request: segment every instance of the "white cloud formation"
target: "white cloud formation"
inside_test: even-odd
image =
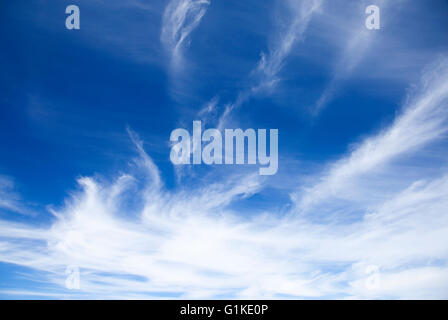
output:
[[[169,191],[164,188],[156,167],[143,148],[142,142],[131,132],[131,137],[139,151],[135,171],[119,176],[112,184],[86,177],[78,179],[81,189],[70,197],[62,208],[53,211],[56,220],[47,228],[0,220],[0,261],[29,267],[51,284],[46,288],[25,293],[29,295],[66,298],[151,298],[165,296],[184,298],[273,298],[284,297],[309,298],[448,298],[448,213],[448,175],[442,169],[436,178],[429,178],[403,181],[404,188],[390,188],[389,170],[374,180],[355,180],[359,175],[375,172],[390,160],[406,153],[415,153],[430,142],[442,138],[446,131],[448,88],[448,61],[443,59],[425,72],[420,92],[409,97],[404,109],[391,126],[362,143],[344,159],[336,162],[320,182],[303,195],[310,215],[298,214],[296,207],[285,215],[274,212],[255,214],[239,208],[238,201],[261,191],[263,182],[258,175],[225,177],[218,183],[206,183],[198,187],[189,186]],[[373,188],[376,192],[383,188],[385,196],[374,201],[351,194],[348,205],[323,219],[316,219],[315,203],[337,198],[350,180],[354,189]],[[67,265],[79,266],[81,273],[81,289],[72,291],[63,290]],[[357,215],[345,220],[344,210],[351,210],[350,202],[359,202]],[[4,294],[26,294],[19,288],[0,291]],[[378,274],[370,274],[371,270],[377,270]]]
[[[192,31],[198,27],[210,4],[210,0],[171,0],[165,9],[163,17],[161,35],[161,41],[170,53],[174,68],[180,67],[182,60],[182,48],[185,46]]]
[[[285,60],[290,54],[295,44],[303,39],[306,31],[313,15],[321,9],[322,0],[314,0],[302,1],[288,0],[285,5],[286,15],[290,20],[287,26],[278,30],[278,36],[274,39],[268,54],[261,53],[261,58],[254,73],[258,81],[251,89],[255,91],[266,90],[272,90],[279,81],[278,74],[281,70],[284,64]],[[280,26],[284,24],[284,21],[279,22]]]
[[[138,153],[133,169],[110,182],[83,176],[78,181],[80,189],[72,193],[61,208],[52,210],[54,220],[46,227],[0,219],[0,261],[30,268],[30,276],[38,277],[42,290],[0,289],[0,294],[11,294],[58,298],[152,298],[169,295],[182,298],[274,298],[278,297],[325,298],[448,298],[448,214],[448,177],[442,168],[437,178],[421,178],[406,177],[397,185],[390,186],[397,176],[396,171],[403,175],[402,165],[391,162],[414,153],[443,137],[446,131],[448,88],[448,59],[442,59],[424,73],[420,90],[409,97],[401,112],[390,126],[359,144],[349,154],[330,166],[328,171],[319,177],[319,181],[297,196],[297,206],[285,215],[274,212],[255,214],[238,206],[239,201],[259,192],[264,186],[258,175],[225,176],[218,182],[169,190],[165,188],[158,168],[145,151],[141,140],[129,129],[129,133]],[[272,51],[263,57],[257,70],[263,75],[259,84],[270,87],[278,81],[278,73],[293,44],[305,30],[312,6],[297,16],[297,22]],[[200,20],[204,1],[173,15],[167,38],[176,47],[182,44]],[[79,266],[81,273],[81,289],[72,291],[65,290],[66,268],[70,265]],[[341,199],[345,201],[345,207],[329,206],[333,213],[323,218],[319,212],[321,203],[336,202]],[[374,288],[368,285],[370,266],[378,267],[381,279]],[[1,192],[3,203],[17,203],[11,192]],[[348,220],[345,210],[352,210],[352,203],[356,203],[356,216]],[[0,190],[10,190],[9,181],[0,179]],[[217,105],[213,101],[205,110],[213,111]]]
[[[177,194],[135,192],[129,176],[123,176],[109,186],[89,178],[82,178],[78,181],[82,187],[61,210],[54,213],[57,218],[50,228],[42,228],[1,221],[0,260],[39,270],[45,275],[40,281],[48,281],[52,285],[64,286],[66,265],[77,265],[81,271],[81,289],[75,291],[48,289],[48,293],[36,291],[35,296],[59,297],[110,298],[151,298],[166,294],[184,298],[273,298],[283,295],[294,297],[383,298],[447,298],[446,273],[448,217],[445,213],[448,203],[448,176],[429,183],[420,182],[401,193],[356,223],[346,225],[328,224],[317,224],[298,218],[282,218],[273,214],[248,218],[234,214],[225,206],[240,196],[247,196],[261,188],[254,175],[244,184],[218,184],[192,191],[184,191]],[[376,265],[380,267],[381,280],[378,288],[372,289],[365,285],[369,276],[366,272],[368,265]],[[143,197],[142,209],[136,211],[123,209],[127,195]],[[443,261],[436,265],[431,265],[434,260]],[[8,289],[5,293],[14,294],[14,290]],[[24,294],[18,287],[17,294]]]

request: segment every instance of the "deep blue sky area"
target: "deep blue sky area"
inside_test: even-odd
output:
[[[6,249],[0,248],[0,298],[71,297],[64,286],[64,264],[76,263],[89,276],[125,275],[145,287],[136,287],[135,296],[178,297],[366,297],[356,285],[357,267],[377,263],[393,275],[417,266],[422,261],[444,261],[432,274],[445,274],[447,257],[435,250],[432,257],[411,253],[399,263],[357,256],[353,247],[353,256],[337,258],[338,249],[329,249],[328,259],[304,254],[310,265],[288,266],[307,245],[317,255],[314,238],[328,226],[343,224],[342,230],[331,229],[335,238],[355,237],[365,227],[352,225],[395,207],[390,203],[417,181],[431,181],[446,174],[446,109],[435,109],[445,103],[444,72],[448,49],[448,2],[444,0],[360,1],[290,0],[286,1],[144,0],[120,1],[80,0],[3,0],[0,4],[0,219],[0,239]],[[246,238],[238,238],[235,231],[226,243],[246,240],[285,217],[300,216],[294,223],[278,222],[280,226],[298,226],[292,231],[267,230],[266,236],[309,233],[296,241],[305,247],[288,247],[283,240],[276,241],[281,248],[234,244],[261,254],[252,260],[269,265],[272,260],[286,261],[266,283],[257,287],[246,276],[246,261],[227,267],[222,263],[198,265],[193,274],[226,274],[231,280],[228,288],[197,283],[165,278],[155,266],[159,263],[169,269],[184,264],[183,272],[191,267],[187,251],[170,255],[164,251],[178,246],[156,240],[147,255],[141,240],[129,240],[136,252],[120,247],[97,263],[87,252],[95,256],[96,249],[78,251],[72,241],[85,231],[80,212],[93,216],[92,224],[110,226],[95,214],[100,205],[130,223],[150,223],[149,234],[186,243],[183,232],[156,223],[186,214],[185,228],[208,230],[218,237],[222,230],[250,229]],[[279,129],[279,169],[274,176],[258,177],[258,166],[174,166],[170,160],[170,134],[175,128],[184,128],[191,132],[193,120],[202,120],[206,128]],[[95,289],[95,281],[107,283],[111,277],[92,279],[78,297],[108,297],[123,284],[119,276],[107,295]],[[328,282],[298,290],[286,284],[316,276],[340,275],[341,283]],[[372,3],[381,9],[381,29],[367,30],[365,8]],[[80,7],[80,29],[67,30],[65,9],[69,4]],[[112,185],[121,175],[133,176],[135,184],[118,200]],[[16,235],[12,223],[48,231],[44,237]],[[89,177],[98,184],[98,194],[83,197],[79,180]],[[419,98],[428,94],[429,106],[411,120],[403,120],[411,108],[426,108]],[[372,297],[403,297],[402,292],[391,285]],[[31,262],[36,257],[20,252],[28,246],[43,254],[34,265],[20,262],[22,258]],[[160,176],[162,187],[144,189],[155,174]],[[447,287],[433,289],[435,297],[447,297]],[[219,220],[209,230],[207,222],[196,216]],[[148,218],[152,210],[163,217],[155,222]],[[284,281],[285,285],[271,291],[270,283]],[[61,264],[50,265],[49,257],[61,257]],[[132,265],[126,272],[120,269],[118,261]],[[149,173],[141,173],[140,162],[149,167]],[[439,215],[439,227],[447,221]],[[367,250],[370,244],[359,245]]]

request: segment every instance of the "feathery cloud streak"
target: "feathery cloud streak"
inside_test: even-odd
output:
[[[333,67],[331,79],[312,108],[311,113],[316,117],[334,98],[343,81],[352,75],[354,71],[362,61],[365,55],[375,42],[376,39],[380,30],[369,30],[362,25],[359,25],[360,21],[355,19],[357,25],[350,28],[349,35],[344,48],[341,53],[339,58],[336,62]],[[383,18],[392,16],[387,11],[393,6],[405,2],[406,0],[397,1],[393,3],[389,1],[379,0],[374,3],[380,8],[382,20]],[[363,1],[359,7],[359,14],[364,13],[367,6],[372,3]],[[346,21],[342,22],[337,23],[346,27],[347,23]],[[347,31],[343,31],[344,35]]]
[[[350,189],[350,183],[361,176],[373,172],[377,172],[388,163],[400,156],[414,152],[423,146],[440,138],[447,132],[446,122],[448,117],[448,61],[446,57],[441,59],[425,71],[420,84],[420,89],[408,98],[401,114],[396,119],[393,124],[375,136],[365,140],[347,156],[332,165],[327,174],[320,178],[320,182],[307,190],[300,201],[300,207],[304,210],[322,200],[327,200],[333,196],[345,198],[348,194],[344,190]],[[382,193],[378,189],[378,194]]]
[[[16,213],[25,214],[30,214],[33,212],[22,204],[22,200],[21,198],[14,189],[15,189],[14,181],[8,177],[0,175],[0,209],[5,209]]]
[[[284,65],[286,59],[290,54],[293,49],[295,44],[303,39],[306,31],[313,15],[321,9],[322,0],[309,0],[303,1],[290,0],[286,1],[282,8],[285,12],[284,19],[288,21],[286,27],[284,21],[278,21],[278,29],[275,31],[276,35],[270,46],[270,50],[266,55],[263,51],[257,66],[251,73],[252,82],[249,88],[238,93],[237,98],[233,103],[227,105],[219,120],[219,128],[223,127],[224,123],[229,115],[233,110],[238,108],[251,97],[261,92],[268,93],[274,89],[280,80],[278,75]]]
[[[279,28],[277,36],[271,45],[271,48],[268,54],[261,53],[261,58],[256,69],[253,73],[255,77],[258,81],[253,85],[252,90],[256,92],[263,90],[272,90],[279,81],[278,74],[284,65],[284,61],[288,57],[296,43],[302,40],[312,17],[321,7],[323,0],[299,1],[287,0],[285,10],[289,11],[290,19],[288,25],[284,28]],[[284,23],[277,22],[282,25]]]
[[[198,26],[201,20],[205,14],[210,3],[210,0],[171,0],[165,9],[163,17],[161,35],[161,40],[165,47],[170,53],[174,68],[180,67],[182,62],[182,49],[186,44],[190,35]]]

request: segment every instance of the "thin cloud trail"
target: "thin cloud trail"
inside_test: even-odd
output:
[[[177,69],[182,68],[183,60],[183,55],[182,50],[188,43],[188,39],[192,32],[198,27],[210,4],[210,0],[171,0],[165,9],[162,22],[161,39],[162,43],[170,54],[171,58],[172,68]]]
[[[140,156],[138,159],[141,161],[141,166],[146,169],[146,171],[149,176],[152,183],[151,187],[159,190],[162,186],[162,182],[159,170],[153,161],[146,153],[143,147],[143,143],[135,132],[133,132],[128,126],[127,131]]]
[[[349,41],[342,56],[335,66],[333,72],[333,76],[317,101],[311,112],[314,116],[318,115],[334,98],[343,80],[347,78],[361,61],[365,53],[372,43],[375,36],[370,30],[361,29],[360,31],[355,33]]]
[[[280,31],[278,38],[274,41],[268,54],[261,53],[261,58],[256,69],[253,73],[257,80],[250,90],[256,92],[263,90],[272,90],[279,81],[278,74],[284,66],[285,59],[289,56],[293,48],[296,43],[303,40],[306,31],[313,15],[321,8],[322,0],[304,1],[295,1],[289,0],[287,3],[287,8],[292,11],[289,25],[285,29]]]
[[[322,5],[322,0],[307,0],[305,1],[289,0],[284,3],[284,7],[286,19],[290,19],[286,28],[279,27],[276,32],[278,33],[271,45],[269,53],[261,52],[261,57],[256,67],[251,73],[252,82],[249,89],[237,93],[237,99],[232,103],[226,105],[225,109],[218,121],[218,128],[223,128],[225,123],[232,111],[238,108],[249,99],[260,92],[267,93],[273,91],[280,80],[278,75],[282,69],[286,59],[290,54],[296,44],[303,40],[309,24],[314,14],[318,12]],[[280,25],[284,25],[283,20]]]
[[[356,20],[357,25],[350,27],[350,34],[343,50],[339,58],[333,67],[331,78],[323,91],[310,111],[313,116],[317,116],[321,112],[328,106],[335,97],[343,82],[352,75],[355,70],[362,62],[371,47],[372,48],[381,30],[369,30],[362,25],[359,20]],[[408,0],[401,0],[393,2],[383,0],[379,0],[374,2],[380,9],[381,17],[382,21],[386,17],[391,18],[390,9],[392,6],[396,6]],[[363,2],[359,7],[359,14],[364,13],[366,6],[373,3],[367,2]]]
[[[442,138],[447,133],[448,103],[448,59],[444,57],[431,66],[427,68],[422,77],[418,91],[408,97],[400,115],[395,120],[392,125],[382,131],[377,135],[369,138],[364,141],[347,156],[333,164],[325,175],[319,178],[319,182],[310,188],[305,189],[304,193],[298,203],[301,211],[305,211],[324,200],[332,197],[341,198],[350,197],[348,190],[357,189],[353,184],[359,178],[370,173],[376,174],[390,162],[405,155],[413,153],[428,144]],[[377,190],[380,195],[381,190]]]
[[[5,209],[9,211],[26,215],[33,215],[34,212],[22,204],[22,200],[19,194],[15,190],[15,185],[13,180],[9,177],[0,175],[0,209]]]

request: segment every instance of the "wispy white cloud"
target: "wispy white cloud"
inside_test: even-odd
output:
[[[210,4],[210,0],[171,0],[165,9],[163,17],[161,35],[161,40],[163,44],[169,52],[171,56],[173,67],[177,68],[181,67],[182,61],[182,50],[188,43],[188,39],[191,33],[198,27]]]
[[[254,95],[261,93],[266,94],[273,91],[280,80],[279,74],[283,67],[287,58],[297,43],[303,40],[309,24],[313,15],[319,11],[322,4],[322,0],[308,0],[304,1],[292,0],[282,2],[281,18],[278,18],[277,25],[268,53],[261,52],[261,57],[256,67],[251,73],[251,82],[250,87],[238,93],[235,101],[226,105],[225,109],[218,122],[221,129],[229,115],[233,110],[238,108]]]
[[[279,80],[278,75],[284,65],[286,59],[290,54],[296,44],[303,39],[306,31],[313,15],[320,10],[322,4],[322,0],[297,1],[291,0],[287,0],[285,6],[285,13],[281,20],[283,21],[278,21],[279,27],[277,31],[278,35],[275,37],[268,54],[261,53],[261,58],[256,69],[253,73],[257,81],[251,89],[255,91],[268,91],[273,89]],[[289,19],[288,23],[285,27],[283,19]]]
[[[334,67],[331,79],[320,96],[315,105],[311,111],[315,115],[319,114],[333,99],[339,87],[341,82],[349,76],[362,59],[365,52],[371,45],[375,36],[374,31],[360,28],[354,28],[354,30],[360,30],[352,33],[353,34],[347,43],[347,45],[339,60]]]
[[[145,169],[145,171],[149,177],[148,181],[151,182],[147,184],[152,188],[157,190],[162,187],[162,183],[159,170],[153,161],[146,153],[144,150],[143,143],[135,132],[133,132],[128,126],[127,131],[133,143],[136,147],[140,157],[136,160],[139,166]],[[120,192],[122,188],[118,188],[117,193]]]
[[[363,60],[370,49],[377,45],[376,39],[383,30],[369,30],[364,26],[363,19],[359,19],[347,20],[346,13],[340,17],[336,12],[327,12],[326,19],[335,19],[338,20],[332,23],[336,25],[336,29],[339,34],[329,31],[332,35],[342,43],[345,43],[338,58],[332,68],[330,79],[323,91],[312,108],[311,113],[316,116],[334,99],[344,80],[350,77]],[[381,21],[392,18],[389,8],[395,6],[394,10],[398,12],[398,5],[406,1],[402,0],[393,2],[382,0],[378,0],[374,2],[380,10]],[[365,8],[373,3],[369,1],[361,1],[360,5],[356,5],[360,17],[366,18],[365,12]],[[329,14],[334,16],[329,18]],[[378,51],[377,46],[374,50]]]
[[[440,138],[447,132],[446,122],[448,115],[447,105],[448,93],[448,62],[446,58],[442,58],[436,63],[427,69],[422,78],[419,90],[408,97],[400,115],[396,119],[394,123],[376,135],[367,139],[360,144],[347,156],[338,161],[330,167],[327,174],[321,177],[318,183],[306,190],[300,201],[300,208],[304,211],[323,200],[327,200],[332,197],[348,198],[353,191],[359,196],[360,190],[351,183],[369,173],[378,174],[382,168],[391,161],[399,157],[416,151],[423,146]],[[376,194],[381,194],[381,188]]]
[[[2,209],[13,212],[23,214],[30,214],[33,212],[22,204],[22,200],[20,196],[16,191],[14,182],[11,178],[4,176],[0,175],[0,209]]]
[[[373,298],[378,297],[403,298],[446,298],[446,245],[448,226],[448,218],[444,211],[448,204],[448,178],[444,177],[429,183],[420,182],[412,186],[364,217],[361,221],[349,225],[317,224],[298,218],[281,218],[273,213],[248,219],[234,214],[226,205],[240,197],[258,191],[260,184],[253,180],[245,185],[224,183],[176,194],[154,192],[150,194],[134,193],[131,188],[122,190],[121,196],[115,190],[119,180],[111,185],[104,185],[90,178],[79,179],[82,190],[72,196],[64,208],[56,212],[57,219],[50,228],[40,228],[1,221],[0,261],[22,265],[45,273],[41,282],[48,281],[53,287],[48,293],[37,291],[33,294],[56,298],[78,297],[91,298],[106,297],[151,298],[170,294],[176,297],[193,298],[227,297],[236,298],[273,298],[282,295],[301,297]],[[66,265],[78,265],[81,272],[81,289],[72,291],[54,289],[54,285],[64,288]],[[144,206],[137,211],[119,209],[118,204],[122,204],[126,193],[144,197]],[[370,265],[379,265],[381,278],[378,288],[373,289],[366,286],[368,275],[365,268]],[[14,294],[14,290],[8,289],[8,294]]]

